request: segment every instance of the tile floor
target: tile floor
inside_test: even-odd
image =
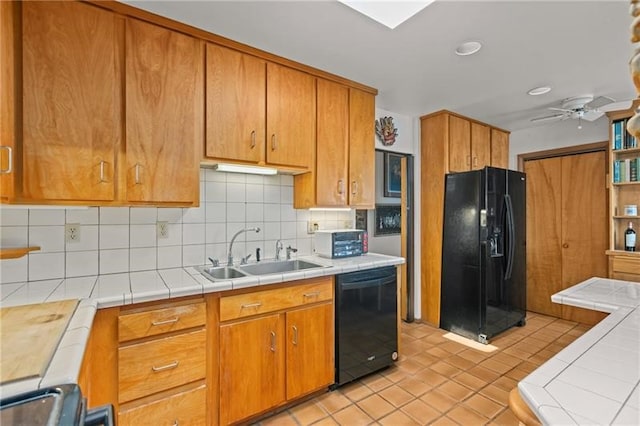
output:
[[[526,375],[588,330],[590,326],[533,313],[528,313],[526,327],[509,329],[491,341],[499,349],[488,354],[441,337],[447,332],[425,324],[403,322],[401,332],[401,356],[396,365],[331,392],[326,393],[262,420],[255,425],[264,426],[339,425],[355,426],[360,425],[517,425],[518,421],[508,407],[508,394]]]

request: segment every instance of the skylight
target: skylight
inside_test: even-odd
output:
[[[391,29],[393,29],[413,16],[433,2],[433,0],[397,1],[380,1],[376,0],[362,1],[357,1],[337,0],[340,2],[374,20],[386,26]]]

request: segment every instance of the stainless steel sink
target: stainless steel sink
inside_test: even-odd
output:
[[[243,272],[231,267],[197,267],[196,269],[202,273],[206,277],[211,280],[224,280],[242,277],[247,276]]]
[[[250,275],[261,275],[288,272],[316,268],[320,268],[325,266],[302,260],[287,260],[285,261],[279,261],[255,263],[253,264],[238,266],[238,269]]]

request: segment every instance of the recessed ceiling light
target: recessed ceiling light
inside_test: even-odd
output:
[[[551,88],[547,86],[540,86],[542,87],[537,87],[529,90],[527,93],[530,95],[535,96],[545,94],[551,91]]]
[[[460,56],[466,56],[474,54],[480,50],[482,46],[481,42],[474,41],[470,41],[461,44],[456,48],[455,53]]]
[[[393,1],[361,1],[338,0],[341,3],[386,26],[391,29],[393,29],[413,16],[436,0],[403,1],[399,2]]]

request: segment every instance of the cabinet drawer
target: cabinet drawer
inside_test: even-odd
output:
[[[167,426],[182,425],[206,425],[206,386],[201,386],[197,388],[183,392],[145,404],[135,408],[121,411],[118,417],[118,424],[122,426],[130,426],[147,424],[150,425]]]
[[[124,347],[118,348],[119,396],[120,403],[132,400],[194,381],[205,377],[206,371],[205,359],[206,331],[201,330]]]
[[[266,313],[321,301],[332,300],[333,296],[333,282],[331,277],[323,277],[320,279],[315,279],[307,284],[296,285],[270,290],[265,290],[239,295],[223,297],[220,300],[220,321],[224,321]]]
[[[122,315],[118,319],[118,337],[120,342],[131,340],[194,327],[204,325],[206,321],[206,306],[204,302],[200,302],[190,304],[171,307],[167,307],[148,311]]]
[[[616,272],[632,274],[636,274],[640,275],[640,259],[628,257],[621,256],[617,256],[612,258],[612,269],[614,273]]]

